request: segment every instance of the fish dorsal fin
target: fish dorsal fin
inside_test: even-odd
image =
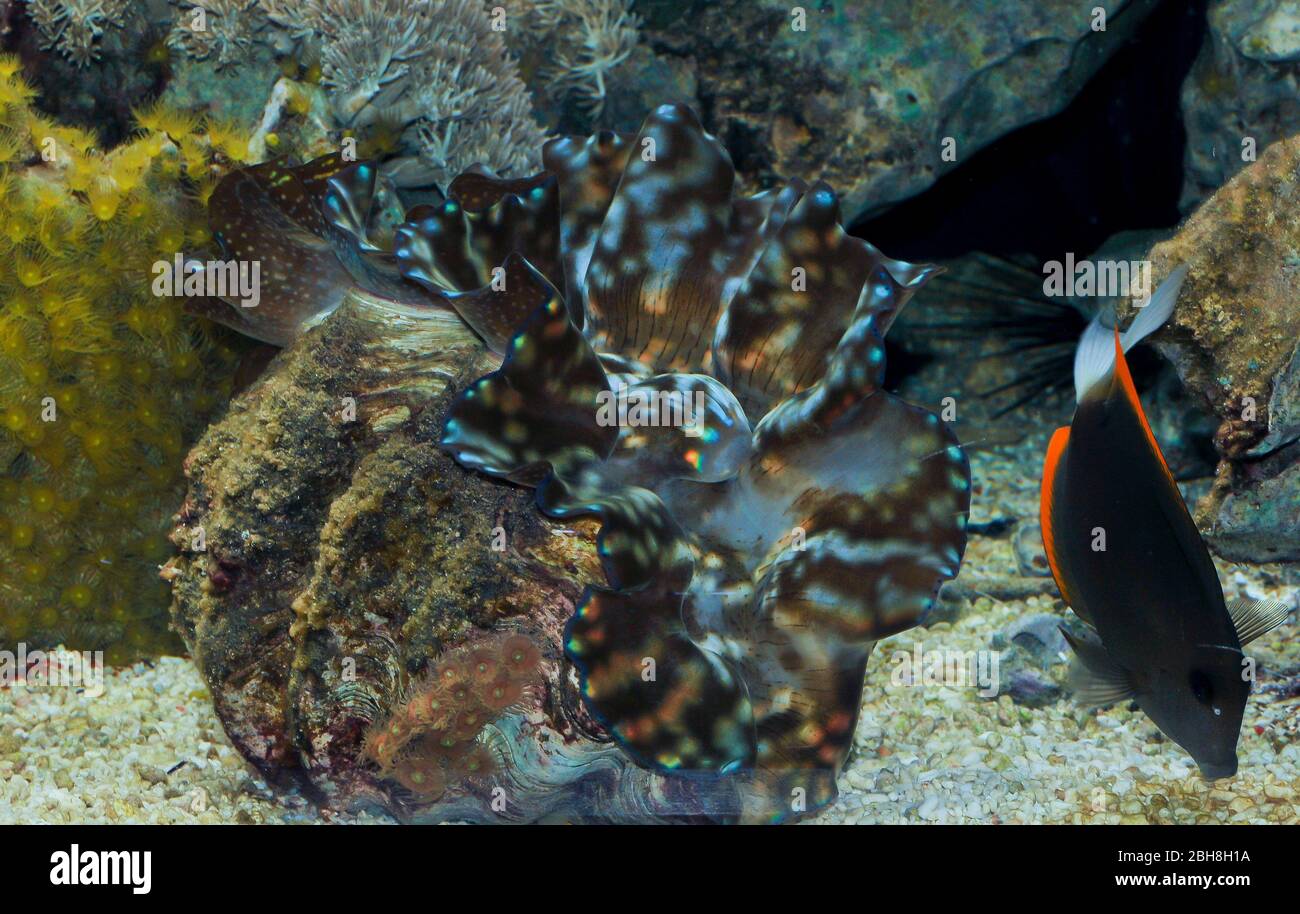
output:
[[[1237,633],[1239,642],[1244,646],[1284,623],[1294,608],[1290,604],[1279,600],[1265,599],[1258,600],[1246,599],[1238,599],[1229,602],[1227,607]]]
[[[1074,375],[1077,402],[1081,402],[1089,391],[1109,379],[1116,362],[1116,353],[1111,344],[1112,331],[1105,324],[1104,315],[1099,314],[1088,326],[1081,338],[1075,354]],[[1145,305],[1141,306],[1131,326],[1120,337],[1121,352],[1128,352],[1140,341],[1160,328],[1172,314],[1183,282],[1189,270],[1185,264],[1174,269]]]
[[[1053,513],[1056,503],[1055,487],[1059,468],[1069,443],[1070,427],[1066,426],[1056,430],[1049,444],[1044,464],[1040,496],[1040,526],[1044,549],[1051,571],[1062,597],[1080,617],[1091,624],[1092,620],[1086,615],[1086,611],[1068,590],[1065,579],[1064,568],[1060,558],[1053,525]]]
[[[1091,633],[1083,637],[1077,637],[1062,626],[1060,630],[1075,653],[1075,659],[1070,668],[1069,681],[1076,702],[1085,707],[1102,707],[1133,699],[1137,691],[1128,672],[1114,661],[1098,637]]]

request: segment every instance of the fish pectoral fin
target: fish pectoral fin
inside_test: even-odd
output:
[[[1284,623],[1294,608],[1290,604],[1280,600],[1264,599],[1257,600],[1247,599],[1238,599],[1229,602],[1227,607],[1237,633],[1240,643],[1244,646]]]
[[[1137,690],[1128,671],[1113,660],[1096,634],[1080,638],[1061,626],[1061,632],[1076,655],[1069,672],[1069,684],[1073,692],[1075,701],[1084,707],[1102,707],[1133,699]]]

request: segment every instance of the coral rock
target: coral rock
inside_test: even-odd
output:
[[[1209,29],[1199,55],[1183,86],[1182,99],[1183,118],[1187,131],[1187,164],[1182,206],[1188,212],[1251,161],[1246,152],[1257,153],[1269,145],[1290,136],[1300,115],[1300,92],[1294,62],[1300,49],[1297,43],[1298,11],[1294,0],[1211,0],[1208,11]]]
[[[643,39],[661,50],[661,56],[692,61],[699,87],[699,107],[710,112],[710,128],[727,142],[745,179],[763,186],[775,176],[816,175],[840,189],[848,221],[922,191],[954,164],[941,158],[944,137],[954,138],[959,162],[1016,128],[1061,111],[1157,4],[1149,0],[1106,4],[1106,30],[1094,29],[1096,5],[1064,0],[1000,0],[973,4],[970,0],[844,0],[796,6],[782,0],[715,0],[696,4],[636,4],[645,23]]]
[[[1219,420],[1215,443],[1221,458],[1216,485],[1199,507],[1199,520],[1215,549],[1227,558],[1246,561],[1300,558],[1300,542],[1293,535],[1300,517],[1300,359],[1300,311],[1296,307],[1297,278],[1300,274],[1300,202],[1294,177],[1300,165],[1300,137],[1275,144],[1262,152],[1258,162],[1241,172],[1205,203],[1172,240],[1156,246],[1151,254],[1157,279],[1184,262],[1192,268],[1170,324],[1153,342],[1174,364],[1185,385]]]

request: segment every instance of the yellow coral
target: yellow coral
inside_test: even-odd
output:
[[[198,199],[222,173],[214,148],[230,160],[247,154],[245,134],[228,124],[212,139],[197,116],[158,104],[139,112],[142,132],[112,150],[99,150],[93,133],[61,125],[30,107],[32,92],[13,57],[0,56],[0,388],[0,641],[105,650],[113,663],[178,647],[166,624],[167,590],[156,574],[170,552],[165,533],[182,494],[180,465],[184,452],[230,385],[237,353],[211,341],[224,332],[184,314],[179,300],[152,295],[153,267],[207,240],[206,215]]]
[[[138,124],[147,131],[166,134],[176,140],[194,133],[199,125],[199,116],[195,113],[159,99],[150,105],[132,111]]]
[[[0,111],[23,113],[36,93],[33,87],[16,73],[3,72],[18,60],[11,55],[2,55],[0,59]]]
[[[253,135],[252,131],[242,129],[234,122],[216,118],[209,118],[206,122],[206,132],[212,147],[218,149],[228,158],[237,162],[246,162],[249,157],[249,147]]]
[[[25,144],[20,136],[14,131],[8,128],[0,127],[0,164],[7,164],[13,162],[24,154]]]

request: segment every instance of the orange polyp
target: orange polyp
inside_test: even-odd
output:
[[[406,689],[385,720],[371,727],[364,740],[362,755],[378,765],[382,776],[391,778],[426,799],[438,797],[455,778],[483,777],[497,770],[497,758],[479,743],[484,730],[495,718],[525,699],[529,681],[539,676],[540,653],[532,640],[520,634],[498,635],[473,647],[466,645],[447,650],[429,670]],[[508,662],[511,658],[521,669],[511,669]],[[435,781],[439,773],[449,776],[442,782]],[[425,790],[425,777],[435,778]]]
[[[503,643],[502,652],[506,666],[513,673],[526,673],[535,668],[540,659],[540,653],[530,639],[522,635],[512,635]]]
[[[472,739],[481,729],[486,720],[484,715],[478,709],[467,709],[458,714],[452,729],[452,735],[460,739]]]
[[[495,773],[497,766],[495,757],[484,746],[476,745],[466,757],[464,765],[464,770],[467,777],[485,777]]]
[[[524,687],[520,682],[503,675],[488,687],[484,700],[486,705],[492,710],[499,711],[509,707],[523,699]]]
[[[491,653],[485,650],[475,651],[471,659],[471,676],[478,683],[491,682],[496,679],[499,668],[498,659]]]
[[[445,775],[440,767],[432,761],[418,756],[398,763],[393,775],[402,786],[426,799],[436,799],[445,793],[447,784]]]

